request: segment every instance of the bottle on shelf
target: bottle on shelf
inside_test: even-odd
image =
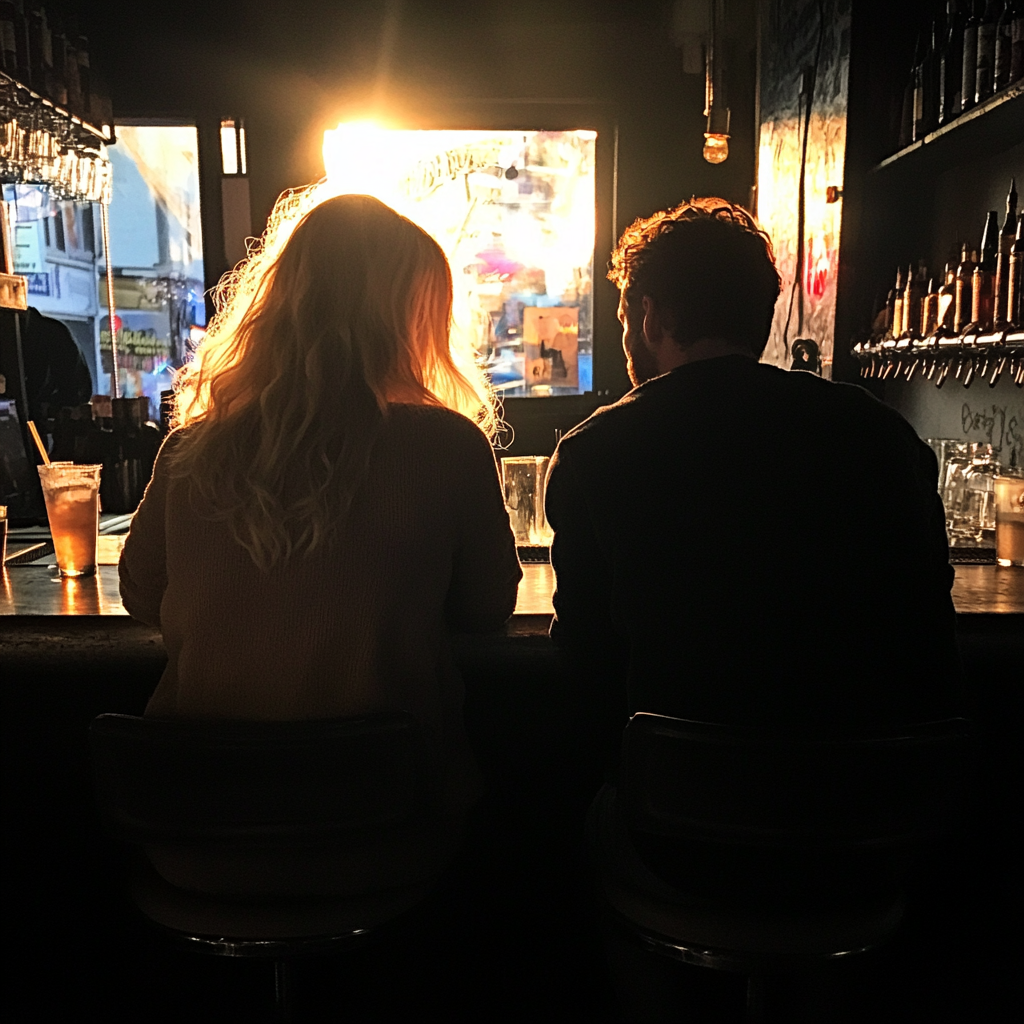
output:
[[[1000,17],[996,25],[993,72],[994,86],[994,91],[998,91],[1006,87],[1010,81],[1010,71],[1012,48],[1013,2],[1008,2],[1004,6]]]
[[[897,145],[901,149],[911,144],[914,139],[915,113],[915,86],[917,78],[917,70],[923,58],[923,47],[922,36],[918,33],[911,70],[905,86],[900,117]]]
[[[69,112],[82,117],[82,95],[79,74],[78,51],[71,39],[65,39],[65,56],[64,67],[66,79]]]
[[[933,21],[928,35],[915,58],[914,76],[912,141],[918,141],[937,127],[937,74],[939,35],[937,23]]]
[[[1012,4],[1011,29],[1011,46],[1009,80],[1011,84],[1024,78],[1024,0],[1013,0]]]
[[[938,323],[939,295],[936,287],[934,278],[931,278],[928,284],[926,293],[922,301],[922,308],[920,326],[921,337],[926,338],[935,333]]]
[[[8,74],[16,78],[18,73],[17,30],[17,12],[13,0],[0,0],[0,66]]]
[[[48,98],[47,85],[47,68],[46,55],[49,49],[48,28],[44,11],[36,7],[27,17],[28,33],[29,80],[27,84],[38,94]]]
[[[1024,268],[1024,216],[1018,218],[1015,240],[1010,252],[1007,295],[1007,319],[1017,327],[1024,327],[1022,296],[1022,268]]]
[[[904,332],[904,321],[903,317],[904,301],[904,294],[905,288],[902,276],[902,270],[898,270],[894,290],[894,301],[892,325],[892,338],[900,338]]]
[[[980,103],[989,98],[994,92],[994,69],[996,28],[1001,11],[998,0],[987,0],[978,25],[977,36],[977,53],[975,102]]]
[[[936,322],[933,330],[947,332],[953,327],[953,319],[955,295],[955,271],[951,263],[947,262],[944,270],[943,283],[938,290],[937,297]]]
[[[1005,326],[1008,321],[1008,292],[1010,268],[1009,264],[1011,251],[1014,244],[1018,218],[1017,213],[1017,193],[1015,185],[1015,179],[1011,179],[1010,187],[1006,201],[1006,215],[1000,231],[994,279],[993,302],[993,325],[998,328]]]
[[[978,48],[979,6],[982,0],[968,0],[968,10],[964,28],[962,58],[961,110],[965,111],[975,105]]]
[[[85,121],[92,122],[92,86],[88,37],[79,36],[76,45],[78,64],[79,85],[81,97],[81,108],[79,114]]]
[[[997,211],[989,211],[983,233],[981,250],[978,263],[974,270],[972,281],[972,304],[971,321],[978,332],[990,330],[992,326],[994,275],[998,250],[999,225]]]
[[[921,328],[922,307],[927,287],[927,268],[921,263],[916,274],[912,265],[908,268],[907,281],[904,293],[903,316],[904,334],[916,334]]]
[[[50,91],[54,102],[66,110],[68,106],[68,97],[67,78],[65,66],[66,54],[66,40],[62,31],[53,31],[51,37],[51,58],[52,62]]]
[[[953,329],[959,335],[971,322],[972,302],[972,286],[973,274],[977,261],[977,255],[965,242],[962,248],[961,259],[956,271],[954,290],[954,312]]]
[[[944,40],[939,59],[938,106],[938,124],[944,124],[958,116],[961,110],[961,101],[964,11],[963,4],[958,5],[956,0],[947,0]]]

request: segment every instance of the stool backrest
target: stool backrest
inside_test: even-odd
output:
[[[903,844],[943,834],[954,824],[963,799],[969,724],[960,718],[917,725],[894,734],[865,738],[816,738],[776,735],[643,713],[634,715],[624,733],[622,795],[630,827],[650,834],[736,844],[812,848]]]
[[[433,793],[417,721],[407,713],[387,713],[356,718],[289,722],[197,721],[166,720],[107,714],[94,719],[90,731],[95,790],[101,814],[114,833],[131,842],[317,839],[408,824],[431,812]]]

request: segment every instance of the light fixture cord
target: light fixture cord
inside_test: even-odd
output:
[[[818,0],[819,28],[815,60],[807,88],[801,88],[801,99],[806,94],[803,122],[803,134],[799,175],[798,192],[797,250],[795,271],[784,330],[784,353],[788,356],[790,351],[788,341],[788,336],[792,313],[794,298],[799,287],[800,300],[798,307],[798,335],[803,333],[804,325],[804,296],[803,279],[805,256],[805,224],[806,202],[805,188],[807,151],[810,121],[822,50],[825,23],[824,6],[823,0]]]

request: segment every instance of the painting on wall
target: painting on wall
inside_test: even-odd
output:
[[[824,375],[830,375],[834,343],[837,277],[842,211],[838,190],[842,190],[845,158],[850,44],[850,0],[791,2],[770,1],[762,4],[759,147],[756,216],[773,240],[782,287],[763,361],[788,368],[794,340],[809,337],[819,344]]]

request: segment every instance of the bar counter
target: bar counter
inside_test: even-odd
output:
[[[74,580],[58,578],[55,567],[28,565],[10,567],[0,579],[0,615],[7,632],[13,624],[11,619],[71,616],[91,618],[127,615],[118,595],[117,565],[100,565],[96,577]],[[989,565],[958,565],[952,594],[958,616],[989,615],[1024,616],[1024,568]],[[515,612],[505,631],[512,635],[546,635],[553,609],[554,574],[549,564],[524,564]]]

